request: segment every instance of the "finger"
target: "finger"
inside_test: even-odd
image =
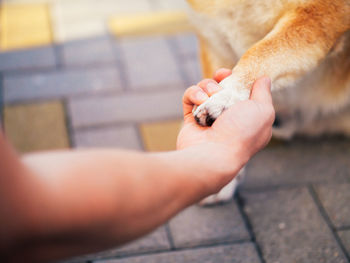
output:
[[[183,98],[183,108],[184,116],[189,115],[187,114],[192,114],[192,110],[194,105],[198,105],[202,104],[205,100],[209,98],[207,94],[198,86],[192,86],[185,91]]]
[[[220,68],[222,69],[218,69],[215,73],[214,76],[214,80],[218,82],[220,82],[227,77],[232,74],[232,70],[224,68]]]
[[[271,89],[271,81],[269,77],[263,76],[265,77],[260,78],[257,80],[255,82],[252,89],[250,99],[255,101],[258,102],[266,104],[272,104]]]
[[[216,93],[222,89],[222,87],[218,85],[218,83],[212,79],[205,79],[198,83],[198,86],[204,90],[208,95],[209,97]]]
[[[204,79],[200,81],[197,85],[198,86],[204,90],[205,90],[205,89],[209,82],[210,83],[217,83],[215,80],[211,79]]]

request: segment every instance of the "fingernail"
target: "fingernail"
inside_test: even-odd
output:
[[[212,94],[218,92],[220,89],[220,87],[216,84],[212,82],[209,82],[206,87],[209,93]]]
[[[196,99],[200,101],[203,101],[208,99],[209,98],[207,94],[206,93],[202,91],[198,91],[195,95]]]

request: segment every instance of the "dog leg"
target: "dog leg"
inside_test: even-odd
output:
[[[273,89],[283,88],[295,83],[299,78],[316,67],[326,56],[344,32],[350,29],[350,5],[342,0],[336,0],[332,2],[326,1],[309,1],[305,6],[296,8],[296,9],[285,14],[274,27],[271,32],[247,51],[241,58],[233,70],[233,74],[219,84],[223,87],[223,90],[213,95],[204,103],[195,109],[194,115],[199,123],[204,126],[210,126],[217,117],[227,108],[231,106],[238,101],[249,99],[251,88],[256,79],[265,75],[270,77],[273,82]]]

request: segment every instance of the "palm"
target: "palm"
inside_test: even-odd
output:
[[[190,147],[196,145],[208,142],[207,137],[207,127],[202,127],[197,124],[193,122],[186,122],[180,132],[177,139],[177,147],[178,149],[182,149]]]

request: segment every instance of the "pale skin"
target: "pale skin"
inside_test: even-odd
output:
[[[183,98],[184,116],[184,125],[178,137],[178,151],[159,153],[146,153],[118,150],[107,150],[103,149],[38,153],[19,157],[0,134],[0,261],[23,262],[45,262],[98,251],[120,245],[148,233],[164,223],[181,210],[218,191],[235,177],[237,173],[255,153],[267,144],[271,137],[271,128],[274,118],[274,110],[272,104],[270,90],[270,82],[268,78],[259,79],[253,87],[250,100],[239,102],[221,115],[211,127],[199,127],[192,115],[192,106],[200,104],[221,88],[216,83],[231,74],[230,70],[221,69],[216,73],[213,80],[205,80],[187,90]]]

